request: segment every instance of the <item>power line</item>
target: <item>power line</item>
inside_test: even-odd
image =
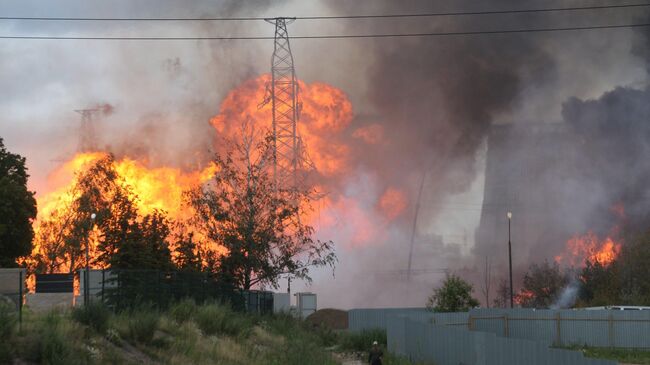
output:
[[[536,13],[591,10],[597,10],[648,7],[650,3],[636,3],[634,4],[600,5],[592,6],[557,7],[553,8],[517,9],[475,11],[441,12],[426,13],[394,14],[358,15],[305,16],[294,17],[290,19],[305,20],[355,19],[409,18],[422,17],[459,16],[484,15],[507,14]],[[274,18],[270,17],[224,17],[190,18],[173,17],[167,18],[133,17],[129,18],[123,17],[109,18],[87,17],[31,17],[1,16],[0,20],[44,21],[261,21]]]
[[[632,23],[628,24],[570,27],[537,28],[519,29],[508,29],[494,30],[472,31],[405,33],[361,34],[323,35],[291,36],[290,39],[339,39],[362,38],[390,38],[413,37],[426,37],[484,35],[552,32],[594,30],[649,27],[650,23]],[[1,35],[0,39],[44,40],[108,40],[141,41],[188,41],[211,40],[271,40],[275,37],[265,36],[213,36],[173,37],[117,37],[85,36],[13,36]]]

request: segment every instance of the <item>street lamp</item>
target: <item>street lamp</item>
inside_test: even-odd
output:
[[[513,306],[513,287],[512,264],[511,241],[511,226],[512,212],[508,211],[507,213],[508,223],[508,241],[509,263],[509,274],[510,296],[510,307],[512,310]]]
[[[85,275],[84,286],[84,305],[88,305],[90,300],[89,289],[89,248],[90,240],[87,236],[86,241],[85,253],[86,259]],[[96,218],[96,214],[92,213],[90,217],[91,219],[91,230],[94,226],[94,222]]]

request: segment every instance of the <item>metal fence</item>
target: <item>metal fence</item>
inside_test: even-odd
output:
[[[465,328],[457,328],[446,325],[435,325],[427,321],[415,320],[403,316],[393,315],[387,319],[386,326],[389,351],[408,358],[412,361],[435,362],[436,365],[519,365],[523,364],[532,365],[616,365],[615,361],[585,358],[581,352],[550,348],[542,342],[520,339],[498,337],[492,333],[470,331]]]
[[[26,291],[26,269],[15,268],[17,269],[0,269],[0,297],[7,298],[1,302],[6,301],[5,305],[15,307],[19,322],[22,324],[22,313],[24,298]]]
[[[144,304],[152,305],[158,308],[166,308],[173,302],[186,298],[190,298],[199,303],[208,302],[218,302],[228,304],[236,310],[265,314],[273,312],[273,293],[264,291],[248,290],[240,290],[217,281],[206,273],[148,270],[92,270],[87,276],[80,270],[80,296],[83,296],[87,284],[89,293],[89,300],[100,300],[117,309],[122,309]]]
[[[650,311],[592,310],[546,310],[516,309],[512,310],[502,309],[474,309],[469,312],[468,323],[468,328],[472,330],[492,333],[498,336],[534,340],[550,345],[562,346],[579,345],[585,345],[595,347],[604,347],[646,349],[650,349]]]
[[[468,323],[469,313],[465,312],[451,313],[434,313],[425,308],[382,308],[380,309],[353,309],[348,311],[348,316],[349,330],[354,331],[358,331],[372,329],[381,329],[386,330],[389,318],[399,316],[422,322],[459,327],[467,327]]]
[[[432,313],[423,308],[396,308],[394,309],[354,309],[349,311],[349,330],[354,331],[376,328],[386,329],[388,319],[397,315],[407,318],[433,324],[451,326],[475,331],[491,333],[501,337],[535,340],[543,343],[547,346],[579,346],[625,348],[634,349],[650,349],[650,311],[590,310],[544,310],[522,309],[498,309],[480,308],[461,313]]]

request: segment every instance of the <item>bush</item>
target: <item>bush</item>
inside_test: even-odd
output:
[[[6,302],[0,301],[0,363],[10,363],[12,358],[12,349],[10,342],[16,326],[17,318],[17,313],[13,306],[13,302]]]
[[[362,351],[368,351],[374,341],[377,341],[381,346],[385,347],[387,343],[386,331],[378,329],[373,329],[371,330],[363,330],[359,332],[347,332],[341,333],[340,340],[340,347],[345,350]]]
[[[40,359],[42,364],[57,365],[71,365],[85,363],[87,359],[83,358],[79,351],[75,351],[75,335],[79,334],[67,319],[58,311],[53,311],[46,315],[41,325],[40,331],[41,335],[40,344]]]
[[[145,310],[144,309],[132,311],[128,316],[128,322],[127,326],[128,330],[128,337],[133,340],[140,343],[147,344],[151,342],[159,323],[159,313],[153,310]]]
[[[234,312],[229,307],[212,304],[199,307],[195,317],[195,321],[203,333],[207,335],[213,335],[218,333],[235,336],[240,335],[247,335],[253,324],[251,320]]]
[[[100,302],[94,301],[82,307],[75,308],[72,312],[72,317],[78,322],[94,329],[99,333],[103,334],[107,331],[108,323],[111,314],[108,308]]]
[[[177,322],[180,323],[190,320],[197,314],[198,308],[194,300],[187,298],[189,299],[184,299],[172,305],[169,311],[170,316]]]
[[[16,323],[16,319],[17,315],[16,310],[6,303],[0,301],[0,342],[4,342],[8,341],[11,337],[14,331]]]

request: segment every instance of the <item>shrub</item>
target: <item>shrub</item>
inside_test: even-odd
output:
[[[363,330],[359,332],[345,332],[340,334],[340,345],[343,350],[363,351],[367,351],[372,345],[373,341],[377,341],[380,345],[385,347],[387,343],[386,331],[378,329],[373,329],[371,330]]]
[[[169,311],[170,316],[177,322],[180,323],[190,320],[194,317],[198,309],[198,308],[194,300],[187,298],[189,299],[184,299],[172,305]]]
[[[158,327],[159,319],[159,315],[156,311],[140,309],[131,312],[128,316],[128,337],[133,340],[140,343],[147,344],[151,342]]]
[[[235,336],[240,335],[247,335],[252,327],[252,321],[249,319],[232,311],[229,307],[211,304],[199,307],[195,317],[195,321],[203,333],[209,335],[213,335],[218,333]]]
[[[9,343],[14,331],[16,323],[16,311],[8,304],[0,301],[0,363],[11,363],[12,354],[11,347]]]
[[[100,333],[105,333],[107,329],[109,319],[111,314],[108,308],[100,302],[94,301],[82,307],[75,308],[72,312],[72,317],[78,322],[88,326]]]
[[[6,342],[11,336],[15,328],[16,320],[16,311],[8,304],[0,301],[0,341]]]
[[[75,351],[75,343],[77,339],[74,335],[79,335],[78,331],[72,325],[60,312],[54,311],[46,315],[41,325],[40,331],[41,335],[40,344],[40,358],[42,364],[57,365],[71,365],[85,363],[87,359],[83,358],[79,351]]]

